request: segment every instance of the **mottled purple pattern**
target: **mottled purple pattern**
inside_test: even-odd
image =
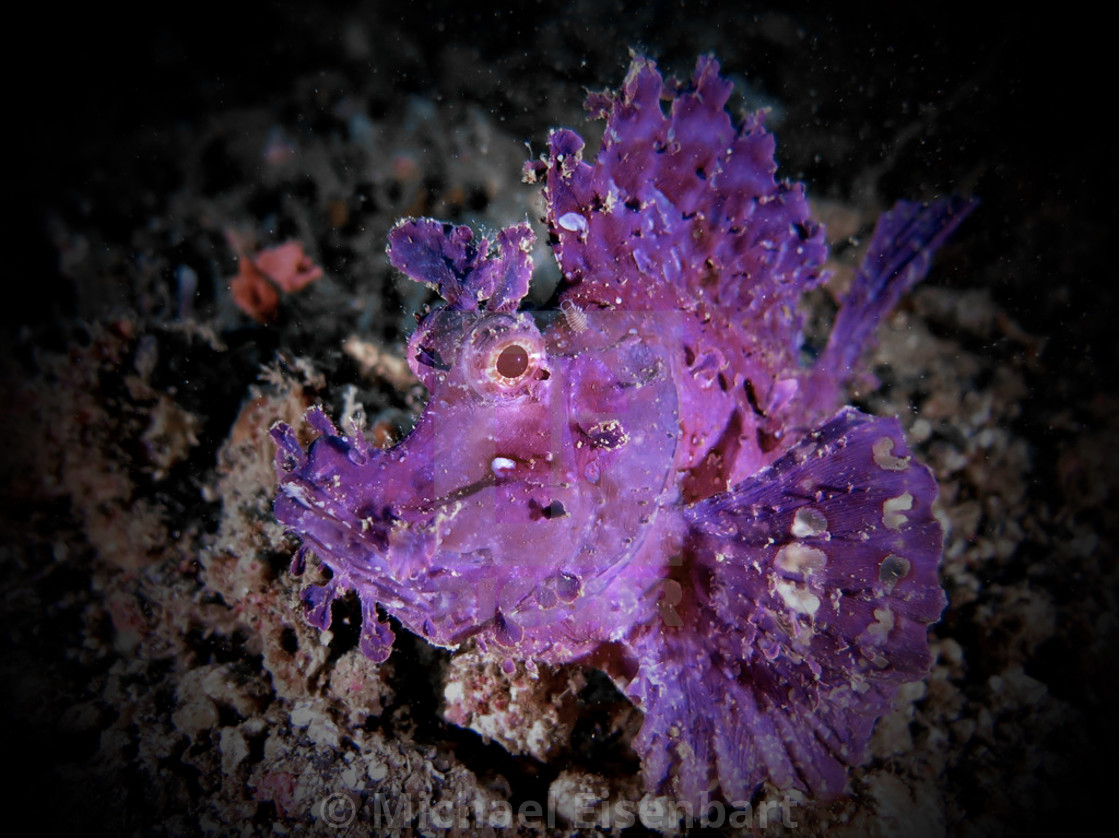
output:
[[[942,532],[930,512],[936,482],[907,450],[898,422],[835,408],[881,318],[927,271],[932,252],[972,208],[965,200],[899,205],[881,220],[825,350],[813,366],[801,363],[799,299],[820,281],[826,250],[822,229],[810,218],[802,186],[775,180],[774,143],[756,115],[735,126],[724,107],[731,90],[712,58],[701,58],[690,85],[665,84],[651,62],[636,57],[619,94],[593,94],[588,107],[607,120],[603,142],[594,164],[581,160],[582,140],[570,130],[552,132],[549,157],[525,167],[546,180],[547,224],[563,275],[560,316],[537,318],[518,310],[531,274],[532,231],[523,223],[476,242],[471,230],[428,219],[405,219],[389,233],[389,259],[405,274],[436,289],[447,303],[426,315],[408,343],[408,363],[432,395],[414,430],[392,450],[375,450],[358,431],[344,435],[317,409],[307,417],[320,435],[306,452],[287,425],[274,427],[280,485],[275,514],[303,542],[292,571],[310,548],[333,572],[329,582],[304,593],[308,619],[325,630],[335,596],[356,590],[363,607],[362,650],[375,661],[388,658],[395,635],[377,608],[437,645],[492,641],[513,656],[557,663],[585,660],[604,666],[646,715],[637,741],[647,788],[699,804],[711,795],[744,800],[764,781],[826,795],[843,791],[847,767],[861,761],[870,732],[903,681],[922,678],[930,662],[925,632],[946,603],[936,578]]]
[[[736,128],[723,106],[732,90],[729,82],[719,77],[714,59],[701,59],[692,84],[677,91],[666,114],[662,102],[663,82],[650,61],[635,59],[619,96],[595,95],[589,105],[608,120],[596,165],[581,161],[582,140],[571,131],[557,130],[551,135],[547,185],[549,227],[557,235],[556,255],[568,286],[567,297],[582,307],[686,313],[684,341],[688,371],[679,376],[680,399],[690,423],[677,452],[677,468],[685,472],[684,499],[703,497],[753,473],[765,462],[756,440],[761,436],[777,445],[793,421],[803,422],[806,412],[795,395],[804,373],[798,365],[801,318],[795,307],[802,294],[819,283],[827,252],[822,229],[810,216],[802,185],[775,181],[774,138],[763,129],[760,113]],[[838,391],[833,387],[821,401],[834,410]],[[746,397],[746,381],[759,408],[752,409]]]
[[[874,418],[848,408],[808,435],[772,465],[732,489],[689,507],[684,514],[690,525],[683,560],[673,577],[679,582],[676,626],[650,626],[630,638],[640,669],[625,691],[647,711],[636,746],[645,754],[645,779],[655,789],[675,777],[677,793],[692,801],[717,782],[728,797],[744,800],[764,779],[825,793],[843,790],[846,763],[858,757],[876,718],[888,709],[898,684],[922,677],[930,663],[925,631],[946,604],[935,575],[941,548],[941,529],[929,509],[937,488],[928,470],[912,462],[897,421]]]

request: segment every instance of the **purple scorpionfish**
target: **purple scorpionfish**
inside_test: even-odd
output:
[[[552,131],[548,159],[525,164],[530,179],[545,178],[549,236],[562,273],[559,317],[519,311],[532,271],[533,232],[524,222],[477,241],[468,227],[406,218],[390,232],[388,253],[395,268],[438,291],[446,303],[424,316],[407,345],[407,360],[431,397],[410,435],[389,450],[374,449],[357,429],[343,435],[317,407],[307,417],[319,436],[305,452],[291,427],[277,423],[278,519],[303,541],[292,570],[300,572],[308,548],[333,572],[328,583],[304,590],[307,619],[325,630],[334,598],[355,590],[362,605],[361,649],[376,662],[389,657],[395,634],[384,614],[435,645],[453,648],[471,639],[500,647],[512,658],[559,664],[579,661],[605,669],[645,716],[635,744],[648,790],[701,804],[711,795],[747,800],[765,781],[823,796],[843,792],[847,766],[861,762],[875,721],[888,710],[900,684],[922,678],[931,664],[926,632],[947,603],[936,577],[943,533],[930,508],[938,490],[930,471],[911,456],[898,421],[837,407],[881,319],[928,270],[931,255],[972,208],[965,199],[899,204],[879,220],[860,271],[842,300],[829,341],[812,364],[803,361],[799,299],[822,281],[827,249],[822,227],[810,217],[803,185],[775,180],[774,141],[757,113],[735,125],[725,108],[731,89],[712,57],[700,58],[691,83],[664,82],[651,61],[637,57],[619,94],[592,94],[587,107],[607,124],[596,161],[583,161],[581,137],[569,130]]]

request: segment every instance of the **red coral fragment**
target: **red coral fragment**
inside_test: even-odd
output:
[[[234,302],[244,312],[258,322],[267,323],[274,320],[279,308],[280,292],[295,293],[323,275],[322,269],[305,252],[302,244],[296,241],[290,241],[262,250],[253,257],[247,254],[235,235],[229,233],[228,238],[238,252],[240,267],[238,274],[231,280],[230,287]]]

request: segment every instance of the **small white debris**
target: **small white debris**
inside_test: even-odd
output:
[[[249,754],[249,749],[246,741],[241,731],[236,728],[223,728],[220,732],[219,737],[222,765],[222,773],[227,776],[234,776],[237,767]]]
[[[312,504],[309,500],[306,487],[300,484],[290,482],[281,484],[281,491],[288,497],[302,506],[309,509],[313,508]]]
[[[498,456],[491,461],[491,469],[495,475],[499,475],[504,472],[511,470],[516,467],[516,462],[510,458]]]
[[[785,580],[778,580],[775,585],[776,590],[783,600],[786,607],[792,611],[812,616],[817,612],[820,604],[819,598],[804,586]]]
[[[557,222],[560,227],[571,232],[582,233],[587,230],[587,222],[584,216],[576,212],[568,212],[558,218]]]
[[[368,777],[374,782],[378,782],[384,779],[388,774],[388,767],[383,763],[379,761],[371,760],[368,765],[367,772]]]

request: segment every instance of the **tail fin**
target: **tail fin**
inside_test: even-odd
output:
[[[635,747],[642,755],[647,786],[701,806],[716,787],[727,801],[747,800],[765,780],[825,796],[843,791],[847,766],[860,763],[875,721],[889,709],[900,683],[923,678],[931,662],[927,641],[927,625],[937,620],[947,600],[936,579],[943,531],[930,510],[938,487],[929,471],[909,456],[898,421],[872,417],[847,407],[768,468],[725,493],[706,499],[687,510],[690,533],[678,578],[684,594],[675,620],[643,627],[632,639],[639,670],[624,690],[646,713]]]
[[[844,297],[819,367],[826,374],[846,382],[856,368],[859,358],[871,343],[880,320],[927,274],[933,254],[977,205],[977,201],[955,196],[925,204],[901,201],[881,216],[876,226],[867,252],[852,285]]]

